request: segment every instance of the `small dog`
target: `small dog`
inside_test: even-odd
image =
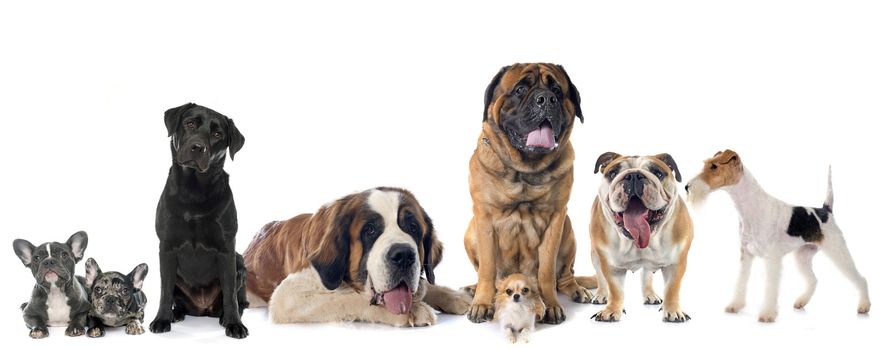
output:
[[[858,289],[860,297],[857,313],[864,314],[869,312],[870,304],[866,279],[860,275],[848,250],[842,232],[835,222],[833,215],[833,193],[829,167],[827,197],[821,208],[792,206],[767,194],[744,166],[738,154],[730,150],[725,150],[706,160],[702,172],[686,184],[688,200],[697,205],[710,193],[719,189],[725,190],[733,200],[740,215],[741,257],[741,268],[734,297],[726,311],[732,313],[739,312],[746,304],[746,288],[754,256],[764,258],[767,263],[767,285],[764,305],[759,316],[759,322],[774,322],[776,318],[782,260],[785,254],[796,250],[797,267],[807,282],[806,291],[794,302],[794,308],[801,309],[808,303],[815,290],[817,280],[812,270],[812,259],[818,250],[824,251],[834,263]]]
[[[125,333],[132,335],[139,335],[144,333],[141,323],[143,322],[146,297],[141,289],[149,267],[143,263],[138,265],[127,275],[115,271],[103,272],[92,257],[86,260],[86,270],[85,285],[90,291],[90,298],[92,306],[89,316],[89,328],[87,336],[94,338],[104,336],[105,332],[105,326],[114,327],[126,325]]]
[[[74,275],[75,266],[83,257],[88,241],[87,233],[81,231],[72,235],[66,243],[50,242],[35,246],[26,240],[16,239],[13,243],[13,249],[23,264],[30,269],[36,281],[30,301],[21,306],[25,323],[30,330],[29,336],[35,339],[44,338],[49,335],[47,326],[68,326],[65,332],[66,336],[79,336],[84,334],[90,307],[83,277]]]
[[[499,321],[502,329],[511,343],[519,341],[528,342],[529,334],[534,331],[536,321],[542,319],[545,313],[545,306],[540,295],[535,278],[516,273],[508,276],[497,284],[498,293],[495,298],[495,320]]]

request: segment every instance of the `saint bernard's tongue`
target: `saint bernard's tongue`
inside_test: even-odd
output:
[[[405,314],[409,312],[412,304],[412,296],[406,284],[403,282],[397,287],[382,294],[384,305],[388,311],[394,314]]]
[[[648,221],[649,211],[638,197],[633,197],[630,201],[627,209],[623,214],[624,225],[633,238],[634,243],[637,247],[642,249],[647,247],[649,245],[650,231],[650,226]]]
[[[550,149],[556,147],[553,132],[550,126],[544,125],[540,128],[530,132],[527,137],[526,145],[529,147],[540,147]]]

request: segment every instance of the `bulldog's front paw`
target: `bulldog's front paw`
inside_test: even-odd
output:
[[[738,301],[734,301],[725,308],[726,313],[737,313],[742,310],[745,306],[745,302],[743,300],[742,302]]]
[[[600,322],[617,322],[621,319],[623,311],[620,309],[614,309],[608,306],[608,307],[597,313],[590,318],[595,319],[593,320]]]
[[[777,310],[764,310],[759,314],[758,318],[758,322],[765,323],[774,323],[777,317]]]
[[[407,326],[416,327],[423,327],[433,325],[437,322],[437,318],[432,308],[426,303],[421,302],[413,305],[409,313],[408,318],[408,322]]]
[[[644,304],[647,305],[658,305],[662,303],[663,301],[655,292],[651,291],[649,293],[645,294],[644,299]]]
[[[69,325],[65,331],[65,335],[68,336],[72,337],[81,336],[85,334],[85,329],[79,326]]]
[[[40,339],[48,337],[49,333],[47,328],[43,327],[35,327],[30,331],[29,336],[34,339]]]
[[[97,338],[102,337],[105,335],[105,331],[103,327],[91,327],[87,332],[87,336],[90,338]]]
[[[133,321],[126,325],[126,329],[125,330],[126,334],[133,335],[139,335],[144,333],[144,329],[142,327],[141,323],[136,321]]]
[[[241,323],[232,323],[225,326],[225,334],[229,337],[236,339],[241,339],[246,338],[249,334],[248,329]]]
[[[599,305],[603,304],[607,304],[608,298],[607,291],[605,290],[598,289],[593,297],[592,297],[590,302],[593,304]]]
[[[678,307],[673,307],[671,308],[667,307],[663,307],[663,313],[664,311],[663,320],[665,322],[680,323],[685,322],[691,319],[689,315],[685,313]]]
[[[171,324],[169,320],[161,319],[157,319],[152,321],[149,328],[152,333],[163,333],[171,331]]]
[[[593,298],[592,293],[587,289],[581,286],[571,295],[571,299],[575,302],[584,304],[590,302]]]
[[[474,300],[472,304],[469,308],[466,313],[468,319],[475,323],[482,323],[486,321],[492,320],[494,315],[494,308],[492,304],[488,303],[481,303]]]
[[[559,324],[565,321],[566,317],[563,308],[559,305],[551,305],[546,308],[545,315],[541,321],[542,323],[551,324]]]

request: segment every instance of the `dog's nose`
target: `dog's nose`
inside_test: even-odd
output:
[[[206,147],[204,145],[197,143],[196,143],[191,146],[191,152],[195,152],[202,153],[206,151]]]
[[[407,268],[413,265],[415,261],[415,252],[410,246],[406,244],[399,243],[393,245],[389,250],[387,254],[387,259],[394,265],[401,268]]]
[[[537,106],[543,106],[548,103],[554,104],[558,102],[557,96],[551,92],[541,92],[536,95],[535,100]]]
[[[520,294],[514,294],[513,297],[514,301],[518,302],[519,300],[520,302]]]
[[[108,296],[103,300],[105,300],[105,304],[108,306],[112,306],[116,304],[117,300],[117,298],[113,296]]]
[[[632,195],[643,196],[643,189],[644,185],[643,181],[646,177],[642,173],[638,172],[634,172],[625,175],[624,178],[625,186],[625,190],[627,194]]]
[[[44,263],[47,265],[52,266],[53,266],[57,263],[56,262],[54,259],[46,259]]]

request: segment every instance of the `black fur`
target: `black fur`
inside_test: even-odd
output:
[[[818,242],[822,240],[823,236],[819,220],[826,222],[828,217],[827,212],[820,208],[794,207],[787,232],[788,236],[798,237],[802,238],[805,242]],[[820,211],[825,213],[823,218],[817,216]]]
[[[575,110],[575,115],[579,118],[581,123],[584,123],[584,119],[583,114],[581,108],[581,98],[578,90],[576,86],[572,82],[568,74],[562,65],[557,65],[560,71],[564,73],[567,83],[569,87],[568,93],[568,97],[571,101],[574,106]]]
[[[489,85],[486,88],[484,100],[483,122],[487,120],[488,114],[488,109],[492,101],[493,101],[494,93],[502,77],[511,66],[504,66],[493,78]]]
[[[322,261],[318,259],[312,259],[311,263],[318,273],[325,288],[332,290],[337,289],[343,281],[347,278],[347,273],[350,241],[349,232],[350,226],[354,218],[352,213],[341,213],[335,218],[333,235],[334,237],[334,248],[336,252],[332,261],[328,262]],[[367,248],[363,251],[368,252]]]

